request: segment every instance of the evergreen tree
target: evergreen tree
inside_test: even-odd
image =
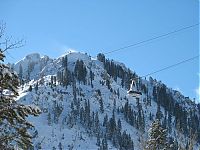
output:
[[[97,113],[96,111],[94,120],[95,126],[96,135],[100,134],[100,129],[99,118],[98,111]]]
[[[152,124],[150,129],[149,130],[149,138],[147,142],[147,149],[150,150],[161,150],[166,149],[168,148],[167,137],[167,130],[161,127],[160,121],[159,120],[155,120]]]
[[[35,86],[35,90],[37,93],[38,89],[38,81]]]
[[[6,44],[4,48],[2,48],[3,46],[0,48],[0,91],[8,90],[12,94],[8,95],[4,95],[1,91],[0,94],[0,145],[0,149],[11,149],[15,147],[13,146],[17,146],[23,149],[28,149],[32,147],[31,136],[28,132],[28,129],[34,126],[25,119],[29,115],[38,115],[41,111],[36,107],[23,105],[16,102],[14,98],[18,97],[18,91],[19,81],[18,77],[7,65],[3,64],[3,63],[5,56],[3,53],[9,49],[16,48],[19,46],[20,42],[10,43],[10,44],[6,42]],[[2,41],[4,33],[0,32],[0,43],[2,43],[6,41]],[[4,32],[4,28],[0,27],[0,30]]]
[[[20,81],[20,84],[22,84],[23,74],[23,69],[21,63],[19,67],[19,72],[18,76]]]
[[[59,142],[58,148],[59,150],[63,150],[63,147],[61,142]]]
[[[38,142],[35,147],[37,150],[41,150],[42,148],[42,143],[40,142]]]
[[[90,79],[92,89],[93,87],[93,83],[92,82],[94,79],[94,72],[93,74],[92,70],[90,70]]]
[[[101,96],[99,100],[100,108],[101,113],[105,112],[104,111],[103,98],[102,100]]]
[[[105,118],[104,116],[103,126],[106,127],[108,122],[108,115],[106,114]]]
[[[108,150],[108,146],[107,139],[106,134],[102,140],[102,143],[101,148],[102,146],[101,150]]]
[[[119,118],[118,121],[117,126],[120,131],[122,129],[121,120]]]
[[[51,87],[53,84],[54,79],[53,78],[55,77],[51,76]]]
[[[68,78],[68,70],[66,69],[64,69],[63,74],[63,81],[62,79],[63,83],[63,86],[66,86],[66,88],[69,83]]]
[[[32,85],[29,86],[29,90],[31,93],[32,89]]]
[[[104,64],[105,64],[105,55],[101,53],[100,53],[97,55],[97,59],[100,61]]]
[[[56,85],[56,76],[53,76],[54,85]]]
[[[49,112],[47,116],[48,125],[50,126],[51,124],[51,114]]]
[[[161,120],[163,116],[162,112],[161,111],[159,102],[157,102],[157,106],[156,119]]]
[[[96,145],[99,146],[100,146],[101,142],[100,140],[100,136],[101,135],[97,134],[97,140]]]
[[[79,81],[82,81],[85,85],[86,81],[87,69],[86,68],[83,61],[81,60],[77,60],[76,62],[74,71],[75,75]]]
[[[113,113],[112,116],[109,121],[108,131],[107,135],[108,133],[108,139],[112,139],[112,138],[115,133],[117,125],[116,122],[115,117],[115,113],[113,109]]]
[[[67,69],[68,62],[68,58],[66,54],[62,59],[62,67],[65,69]]]
[[[61,86],[62,80],[62,75],[60,74],[63,74],[59,71],[58,70],[56,77],[57,77],[57,81]]]

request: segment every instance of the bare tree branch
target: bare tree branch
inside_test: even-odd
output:
[[[22,39],[17,41],[11,42],[12,37],[8,38],[6,38],[5,41],[5,48],[3,48],[2,52],[4,52],[10,49],[12,49],[19,48],[24,46],[24,40]]]
[[[2,53],[10,49],[13,49],[23,47],[25,43],[24,39],[17,40],[13,41],[12,38],[13,40],[12,36],[6,37],[5,38],[5,34],[6,24],[2,22],[0,22],[0,41],[1,51]]]
[[[2,22],[1,24],[0,22],[0,38],[4,35],[6,27],[6,24]]]

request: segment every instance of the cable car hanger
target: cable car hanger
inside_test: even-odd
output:
[[[139,98],[140,98],[140,97],[142,94],[143,93],[139,91],[137,87],[136,81],[135,80],[140,78],[135,78],[133,79],[132,80],[130,87],[131,88],[127,91],[127,95],[128,94],[134,97]]]

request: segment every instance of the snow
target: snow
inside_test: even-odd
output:
[[[100,122],[103,122],[104,117],[107,113],[109,119],[112,115],[112,111],[114,106],[114,100],[116,100],[116,108],[121,108],[126,102],[125,97],[127,97],[130,105],[135,110],[137,110],[136,99],[127,95],[127,91],[121,85],[121,79],[117,77],[117,82],[105,71],[102,63],[97,60],[83,53],[77,52],[69,52],[56,59],[52,59],[47,56],[40,57],[37,53],[28,55],[22,60],[15,64],[15,70],[19,73],[19,66],[21,63],[25,76],[28,69],[28,63],[34,63],[34,66],[30,74],[31,81],[26,84],[22,87],[20,87],[19,96],[16,100],[25,104],[33,104],[40,107],[43,112],[39,117],[30,117],[27,119],[35,125],[35,128],[38,132],[38,136],[33,140],[35,147],[40,141],[43,150],[47,150],[52,149],[52,147],[58,148],[60,142],[65,150],[70,148],[83,150],[90,149],[96,149],[100,148],[96,144],[96,137],[89,135],[86,130],[78,121],[72,128],[62,121],[67,118],[71,110],[70,105],[73,100],[73,86],[63,87],[58,85],[51,87],[47,84],[51,81],[51,75],[56,75],[58,70],[62,70],[61,59],[67,54],[68,60],[68,69],[73,72],[76,60],[82,60],[87,67],[87,71],[92,70],[95,75],[93,82],[94,88],[89,85],[83,85],[82,83],[76,82],[77,93],[80,92],[85,96],[77,95],[78,98],[82,98],[81,105],[84,106],[84,100],[89,100],[90,102],[91,111],[99,112],[99,118]],[[121,119],[122,125],[122,131],[125,131],[130,134],[132,139],[134,142],[135,150],[141,149],[141,143],[138,139],[142,137],[147,138],[147,133],[143,134],[138,130],[125,121],[124,115],[120,113],[116,113],[116,120]],[[148,96],[143,93],[140,102],[145,115],[145,131],[148,131],[149,128],[152,122],[148,119],[151,112],[154,117],[157,111],[157,103],[153,101],[151,106],[147,106],[143,100]],[[48,126],[47,113],[53,114],[53,108],[55,103],[63,108],[62,112],[59,117],[57,125],[55,122]],[[99,81],[105,81],[105,77],[110,81],[112,89],[116,91],[119,89],[119,97],[108,89],[106,85],[101,85]],[[142,80],[143,84],[147,85],[148,89],[148,95],[152,96],[153,90],[153,86],[155,85],[155,81]],[[99,97],[96,91],[100,90],[104,105],[104,112],[100,113],[99,101]],[[44,77],[44,84],[40,84],[37,93],[34,89],[36,84],[40,79],[42,73]],[[183,101],[183,96],[179,93],[172,90],[177,101]],[[109,140],[108,145],[109,149],[116,149]],[[114,61],[114,63],[120,65],[127,70],[124,64]],[[34,86],[31,93],[28,90],[30,85]],[[165,113],[164,108],[160,107],[163,114]],[[188,108],[193,107],[187,103],[186,107]],[[174,132],[177,133],[176,129],[172,128]],[[87,75],[88,81],[89,79],[89,75]],[[175,120],[173,116],[171,120]],[[64,139],[62,138],[64,134]]]

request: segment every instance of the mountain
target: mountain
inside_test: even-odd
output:
[[[187,149],[192,145],[196,150],[200,145],[200,104],[197,104],[177,91],[167,87],[163,82],[157,81],[150,76],[148,80],[139,78],[137,85],[139,90],[143,93],[139,100],[127,94],[130,84],[130,80],[139,76],[134,72],[129,69],[122,63],[117,62],[113,60],[106,59],[103,54],[98,54],[96,59],[83,53],[77,52],[71,52],[56,59],[52,59],[47,56],[42,57],[37,53],[29,55],[15,64],[12,67],[18,74],[21,81],[21,85],[19,89],[19,96],[16,101],[26,104],[34,104],[40,107],[43,113],[38,117],[29,117],[28,120],[36,126],[29,132],[34,136],[33,141],[35,149],[41,149],[45,150],[56,149],[115,149],[133,149],[138,150],[143,149],[148,137],[148,131],[154,119],[159,119],[163,128],[167,129],[167,140],[172,149],[177,149],[181,147]]]

